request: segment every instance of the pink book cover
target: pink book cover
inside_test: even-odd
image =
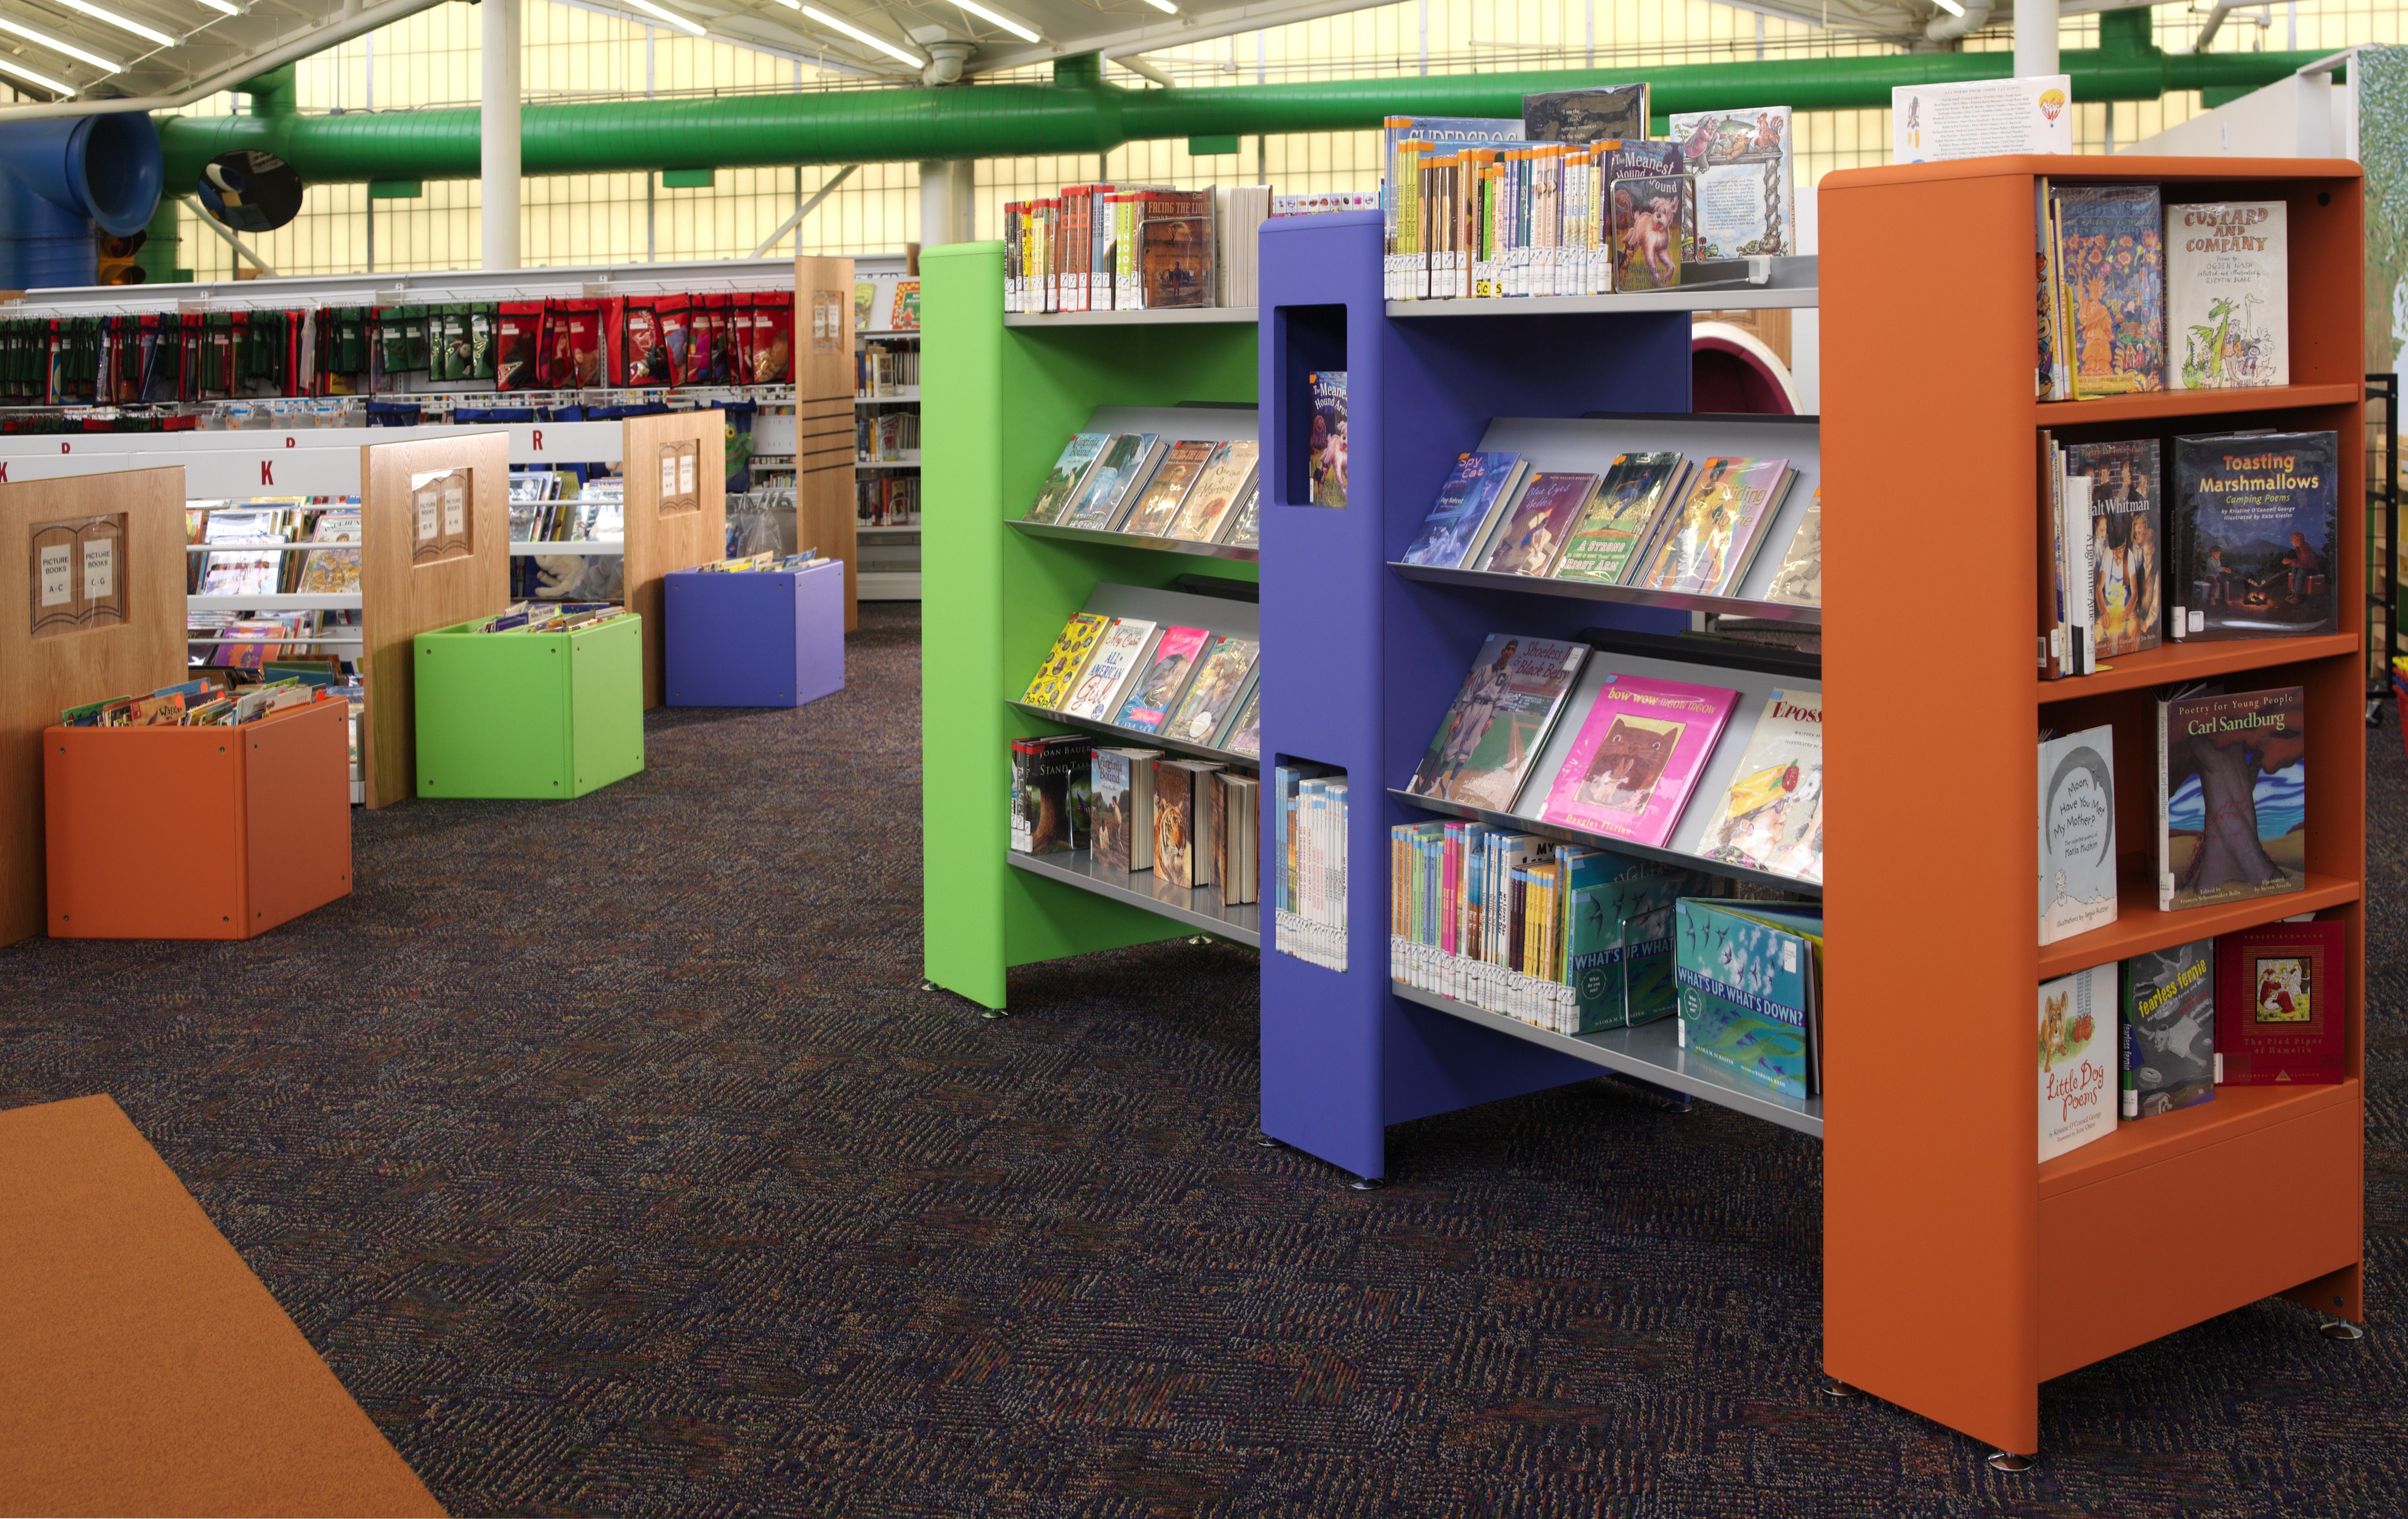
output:
[[[1149,733],[1159,731],[1168,714],[1185,689],[1200,651],[1212,636],[1207,630],[1180,627],[1168,628],[1155,646],[1152,663],[1125,701],[1113,724]]]
[[[1736,701],[1736,690],[1625,674],[1609,674],[1554,783],[1542,816],[1545,821],[1653,847],[1665,847]]]

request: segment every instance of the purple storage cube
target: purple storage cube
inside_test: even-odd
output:
[[[670,706],[794,707],[844,689],[844,565],[831,561],[795,572],[673,572],[665,576],[665,702]]]

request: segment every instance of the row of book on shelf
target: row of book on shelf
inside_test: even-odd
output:
[[[1269,186],[1219,186],[1192,191],[1091,183],[1066,187],[1054,196],[1006,203],[1002,209],[1006,263],[1006,310],[1017,314],[1254,305],[1256,288],[1255,233],[1272,210]]]
[[[577,472],[563,470],[512,470],[509,478],[509,515],[510,538],[515,542],[618,541],[624,537],[624,482],[623,477],[597,476],[581,479]]]
[[[1684,113],[1669,117],[1670,138],[1651,141],[1648,85],[1631,83],[1526,95],[1520,119],[1389,118],[1383,132],[1384,284],[1389,300],[1595,294],[1677,287],[1703,263],[1798,253],[1790,107],[1782,106]]]
[[[1025,522],[1200,543],[1220,543],[1250,547],[1258,546],[1258,441],[1166,440],[1160,433],[1087,433],[1072,436],[1021,519]]]
[[[203,502],[186,511],[187,544],[208,547],[211,552],[187,555],[187,594],[208,596],[255,595],[265,600],[290,594],[351,594],[359,591],[361,521],[357,498],[265,498],[243,504]],[[206,665],[257,670],[265,662],[307,647],[308,638],[355,635],[360,620],[357,611],[252,609],[241,612],[189,612],[187,632],[197,640],[194,654]],[[284,547],[302,543],[338,546],[304,553],[282,552]]]
[[[2336,632],[2341,625],[2335,556],[2339,528],[2341,439],[2332,432],[2287,433],[2269,430],[2175,436],[2163,446],[2154,437],[2061,445],[2044,430],[2046,505],[2053,550],[2044,567],[2039,666],[2050,679],[2096,674],[2100,661],[2157,647],[2165,641],[2290,637]]]
[[[574,632],[636,616],[622,604],[604,602],[566,602],[522,601],[464,631],[486,634]]]
[[[916,409],[863,414],[855,419],[855,457],[860,461],[896,461],[918,451],[921,446],[920,414]]]
[[[1067,622],[1023,696],[1025,705],[1141,734],[1157,734],[1253,759],[1260,754],[1259,640],[1137,618],[1081,612]]]
[[[698,573],[794,573],[831,561],[818,556],[815,549],[807,549],[792,554],[781,554],[771,548],[748,554],[724,558],[693,567]]]
[[[916,389],[920,384],[920,353],[916,345],[873,340],[866,343],[856,354],[856,397],[872,399],[892,396],[898,389]]]
[[[856,525],[867,527],[887,527],[918,525],[921,512],[921,477],[916,473],[905,471],[881,471],[855,478]]]
[[[1108,745],[1082,734],[1016,739],[1012,745],[1011,850],[1034,856],[1086,849],[1093,872],[1140,889],[1186,892],[1210,888],[1223,909],[1258,901],[1258,779],[1254,773],[1213,761],[1167,756],[1161,749]]]
[[[282,674],[239,688],[203,678],[160,688],[144,696],[118,696],[64,709],[60,716],[61,727],[231,726],[255,721],[293,706],[344,700],[344,693],[324,670],[317,670],[308,679],[297,674]]]
[[[1401,563],[1457,569],[1721,597],[1732,596],[1752,566],[1800,472],[1785,458],[1710,457],[1694,463],[1679,451],[1666,450],[1618,454],[1604,476],[1583,472],[1536,472],[1521,455],[1505,451],[1462,453]],[[1819,488],[1788,545],[1765,600],[1801,606],[1820,605]]]
[[[2288,385],[2287,205],[2278,200],[2168,203],[2158,184],[2054,184],[2043,176],[2035,182],[2035,264],[2038,287],[2037,397],[2042,401],[2087,399],[2149,390]]]

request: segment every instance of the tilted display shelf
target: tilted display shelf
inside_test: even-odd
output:
[[[1014,869],[1047,877],[1096,895],[1126,902],[1179,923],[1234,940],[1250,947],[1260,948],[1260,907],[1255,903],[1223,906],[1211,887],[1182,888],[1156,880],[1154,872],[1113,872],[1096,867],[1088,850],[1082,850],[1038,855],[1007,852],[1006,862]]]
[[[360,610],[364,600],[359,592],[265,592],[260,593],[194,594],[187,597],[188,612],[230,612],[252,610]]]
[[[921,397],[921,388],[917,386],[900,388],[883,395],[867,395],[856,394],[855,401],[857,405],[869,405],[905,404],[917,404]]]
[[[1038,314],[1017,313],[1005,315],[1004,325],[1016,328],[1045,328],[1155,326],[1211,324],[1255,324],[1258,319],[1256,307],[1207,306]]]
[[[1016,518],[1009,524],[1016,531],[1031,536],[1057,539],[1068,542],[1254,562],[1259,561],[1259,548],[1234,545],[1209,543],[1030,522]]]
[[[1103,721],[1080,717],[1059,711],[1035,706],[1018,699],[1007,703],[1026,716],[1098,736],[1122,746],[1160,748],[1169,752],[1250,769],[1259,766],[1259,757],[1248,756],[1161,734],[1142,732]]]
[[[921,450],[910,450],[896,458],[885,459],[874,459],[856,456],[854,462],[856,468],[863,469],[921,468],[923,456]]]
[[[1455,317],[1507,317],[1569,314],[1630,314],[1813,307],[1818,303],[1819,259],[1813,254],[1736,261],[1732,263],[1762,263],[1764,278],[1755,278],[1753,270],[1736,276],[1686,283],[1673,289],[1579,295],[1432,298],[1386,301],[1384,313],[1393,318]]]
[[[1402,788],[1389,788],[1388,794],[1395,803],[1431,815],[1481,822],[1495,830],[1528,833],[1563,842],[1587,845],[1657,863],[1809,897],[1820,897],[1821,885],[1669,849],[1648,846],[1516,814],[1498,812],[1414,794]]]

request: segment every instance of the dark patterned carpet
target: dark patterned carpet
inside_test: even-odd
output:
[[[1602,1082],[1406,1127],[1392,1143],[1393,1185],[1366,1195],[1302,1156],[1256,1147],[1254,959],[1242,950],[1173,944],[1033,968],[1016,976],[1008,1021],[919,988],[916,628],[907,608],[871,608],[853,649],[851,690],[792,714],[655,714],[643,775],[570,804],[413,803],[360,818],[356,896],[249,945],[29,944],[0,952],[0,1107],[106,1090],[132,1115],[430,1486],[454,1512],[1150,1516],[2046,1514],[2397,1514],[2408,1511],[2407,1374],[2397,1299],[2408,1213],[2401,1016],[2408,780],[2396,727],[2375,742],[2369,1339],[2335,1345],[2302,1310],[2271,1300],[2064,1379],[2046,1390],[2043,1466],[2017,1478],[1987,1471],[1980,1446],[1893,1408],[1818,1397],[1818,1153],[1810,1141],[1710,1109],[1681,1116]]]

